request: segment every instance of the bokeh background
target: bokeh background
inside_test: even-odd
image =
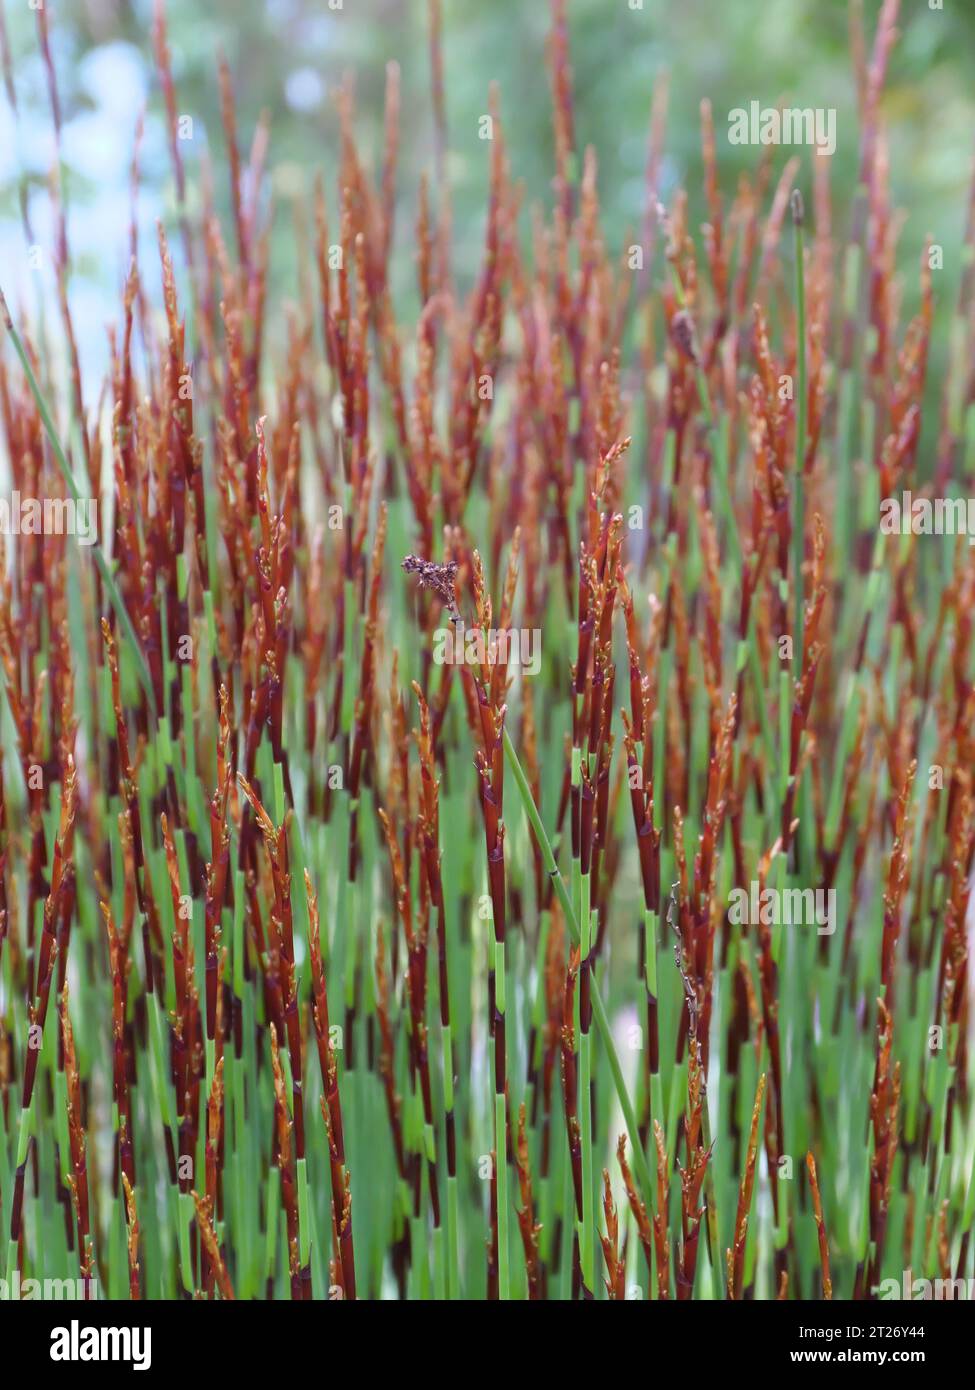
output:
[[[596,147],[604,226],[613,246],[642,222],[647,131],[654,83],[669,73],[670,95],[661,193],[688,186],[694,226],[702,220],[699,102],[708,95],[714,110],[723,191],[730,199],[742,170],[754,168],[758,151],[727,142],[727,111],[750,101],[837,108],[838,145],[832,170],[838,233],[842,231],[856,180],[858,134],[846,0],[642,0],[568,0],[579,148]],[[217,53],[225,53],[235,80],[241,145],[246,152],[258,113],[269,111],[274,212],[272,292],[278,302],[299,295],[293,216],[306,207],[315,174],[321,171],[333,203],[338,141],[336,92],[347,73],[356,81],[358,135],[363,153],[377,167],[381,158],[385,66],[392,59],[401,66],[402,100],[396,287],[404,314],[413,314],[412,234],[419,172],[434,167],[427,0],[346,0],[334,11],[325,0],[168,0],[167,16],[179,110],[194,119],[194,140],[183,144],[191,208],[199,204],[200,155],[208,149],[216,171],[218,208],[228,212],[226,167],[216,74]],[[153,0],[45,0],[63,111],[63,155],[72,260],[71,293],[89,400],[107,361],[105,326],[116,312],[127,257],[128,181],[136,116],[146,107],[139,217],[143,254],[153,248],[156,218],[173,219],[174,194],[152,43]],[[945,270],[936,287],[942,304],[954,299],[975,124],[975,2],[947,0],[940,11],[924,0],[905,0],[883,103],[890,141],[893,203],[908,211],[900,242],[906,311],[916,299],[917,260],[926,232],[945,247]],[[461,286],[474,275],[482,251],[488,148],[476,135],[491,79],[497,80],[513,173],[525,182],[526,201],[550,199],[553,143],[545,46],[550,20],[545,0],[442,0],[450,174],[455,230],[454,269]],[[2,0],[17,109],[0,93],[0,281],[15,305],[34,315],[54,287],[50,256],[30,268],[19,200],[26,195],[35,239],[49,254],[52,242],[47,190],[54,150],[49,102],[31,0]],[[880,0],[863,0],[866,31],[872,37]],[[813,152],[803,149],[802,181],[808,186]],[[157,276],[146,275],[148,291],[158,296]],[[271,312],[271,336],[284,315]],[[792,151],[777,150],[777,169]]]

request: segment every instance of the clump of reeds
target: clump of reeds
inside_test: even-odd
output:
[[[0,1187],[7,1276],[77,1278],[104,1297],[305,1298],[871,1298],[889,1277],[970,1277],[975,1196],[967,920],[975,831],[973,768],[975,552],[959,540],[879,533],[878,501],[900,487],[945,491],[971,477],[975,282],[966,274],[956,307],[939,304],[918,234],[920,312],[901,322],[881,99],[899,5],[884,0],[870,59],[857,65],[862,161],[845,240],[827,160],[777,162],[770,147],[729,199],[708,102],[701,103],[707,222],[695,229],[687,190],[659,202],[667,84],[653,98],[639,275],[620,227],[602,225],[595,151],[577,149],[567,7],[551,0],[555,197],[537,206],[530,245],[493,90],[483,260],[467,293],[452,277],[440,7],[430,3],[435,155],[406,228],[397,178],[399,71],[389,67],[380,180],[357,143],[352,88],[343,89],[335,189],[317,182],[297,305],[280,318],[269,303],[264,126],[244,160],[230,72],[219,73],[232,230],[216,217],[212,170],[184,165],[162,0],[157,0],[154,45],[172,160],[180,258],[160,227],[157,258],[135,238],[102,401],[83,397],[72,315],[65,208],[54,179],[60,354],[5,289],[0,414],[13,485],[26,497],[101,498],[95,562],[66,536],[24,534],[8,545],[0,605],[5,718],[0,775]],[[836,933],[728,911],[756,882],[759,894],[836,891]],[[930,341],[952,315],[965,346],[941,388],[926,375]],[[416,247],[416,296],[395,302],[390,266]],[[510,638],[538,629],[543,653],[533,675],[512,660]],[[37,12],[55,133],[62,118],[43,9]],[[919,444],[932,411],[939,437],[933,474]],[[444,629],[467,652],[460,664],[437,657]]]

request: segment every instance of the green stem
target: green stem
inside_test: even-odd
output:
[[[604,1046],[632,1148],[635,1173],[645,1200],[650,1204],[653,1189],[649,1171],[642,1145],[635,1113],[626,1085],[605,1006],[594,976],[591,982],[591,1001],[594,1017]],[[581,935],[578,923],[563,877],[556,863],[550,842],[542,824],[529,784],[507,730],[503,730],[504,748],[513,772],[522,802],[541,852],[546,872],[552,880],[574,944],[581,947]]]
[[[806,321],[804,267],[804,215],[801,195],[798,189],[792,193],[792,209],[795,234],[795,283],[797,318],[797,382],[795,468],[795,500],[793,542],[794,548],[795,620],[796,651],[801,660],[803,636],[803,575],[805,518],[804,513],[804,476],[806,449],[807,370],[806,365]]]

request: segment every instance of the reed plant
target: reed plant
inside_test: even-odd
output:
[[[268,127],[240,132],[230,70],[218,72],[232,226],[221,225],[207,172],[185,162],[163,0],[157,0],[152,43],[172,165],[175,217],[149,249],[132,226],[107,379],[98,397],[82,392],[62,183],[53,178],[57,312],[32,320],[8,265],[0,358],[0,424],[12,486],[24,497],[100,502],[98,544],[29,531],[7,541],[0,600],[4,700],[0,768],[0,1188],[6,1278],[79,1278],[85,1293],[117,1299],[872,1299],[892,1280],[973,1277],[975,1116],[970,1081],[969,900],[975,832],[975,554],[963,537],[883,532],[879,503],[909,487],[920,498],[963,496],[975,464],[973,193],[958,303],[938,296],[929,247],[890,204],[882,94],[900,7],[885,0],[872,35],[853,6],[861,155],[857,190],[836,190],[827,159],[759,148],[752,174],[728,188],[709,101],[700,102],[706,222],[693,226],[688,190],[661,196],[668,102],[692,100],[658,85],[650,124],[642,233],[603,223],[596,150],[578,147],[568,5],[551,0],[552,188],[524,190],[510,165],[498,90],[479,131],[448,133],[484,154],[484,255],[469,287],[453,269],[440,1],[429,1],[435,147],[419,191],[399,187],[399,72],[387,69],[384,149],[360,148],[352,86],[340,93],[341,139],[297,217],[298,295],[287,309],[269,295]],[[818,893],[836,905],[828,920],[787,921],[772,905]],[[909,237],[920,311],[903,321],[898,241]],[[926,371],[932,336],[951,327],[959,347],[942,382]],[[44,8],[36,11],[56,136],[61,112]],[[394,294],[393,267],[414,257],[413,294]]]

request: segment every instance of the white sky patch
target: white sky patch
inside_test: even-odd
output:
[[[312,67],[304,66],[289,73],[285,81],[285,100],[291,109],[302,112],[312,112],[321,106],[325,93],[325,82],[319,73]]]

